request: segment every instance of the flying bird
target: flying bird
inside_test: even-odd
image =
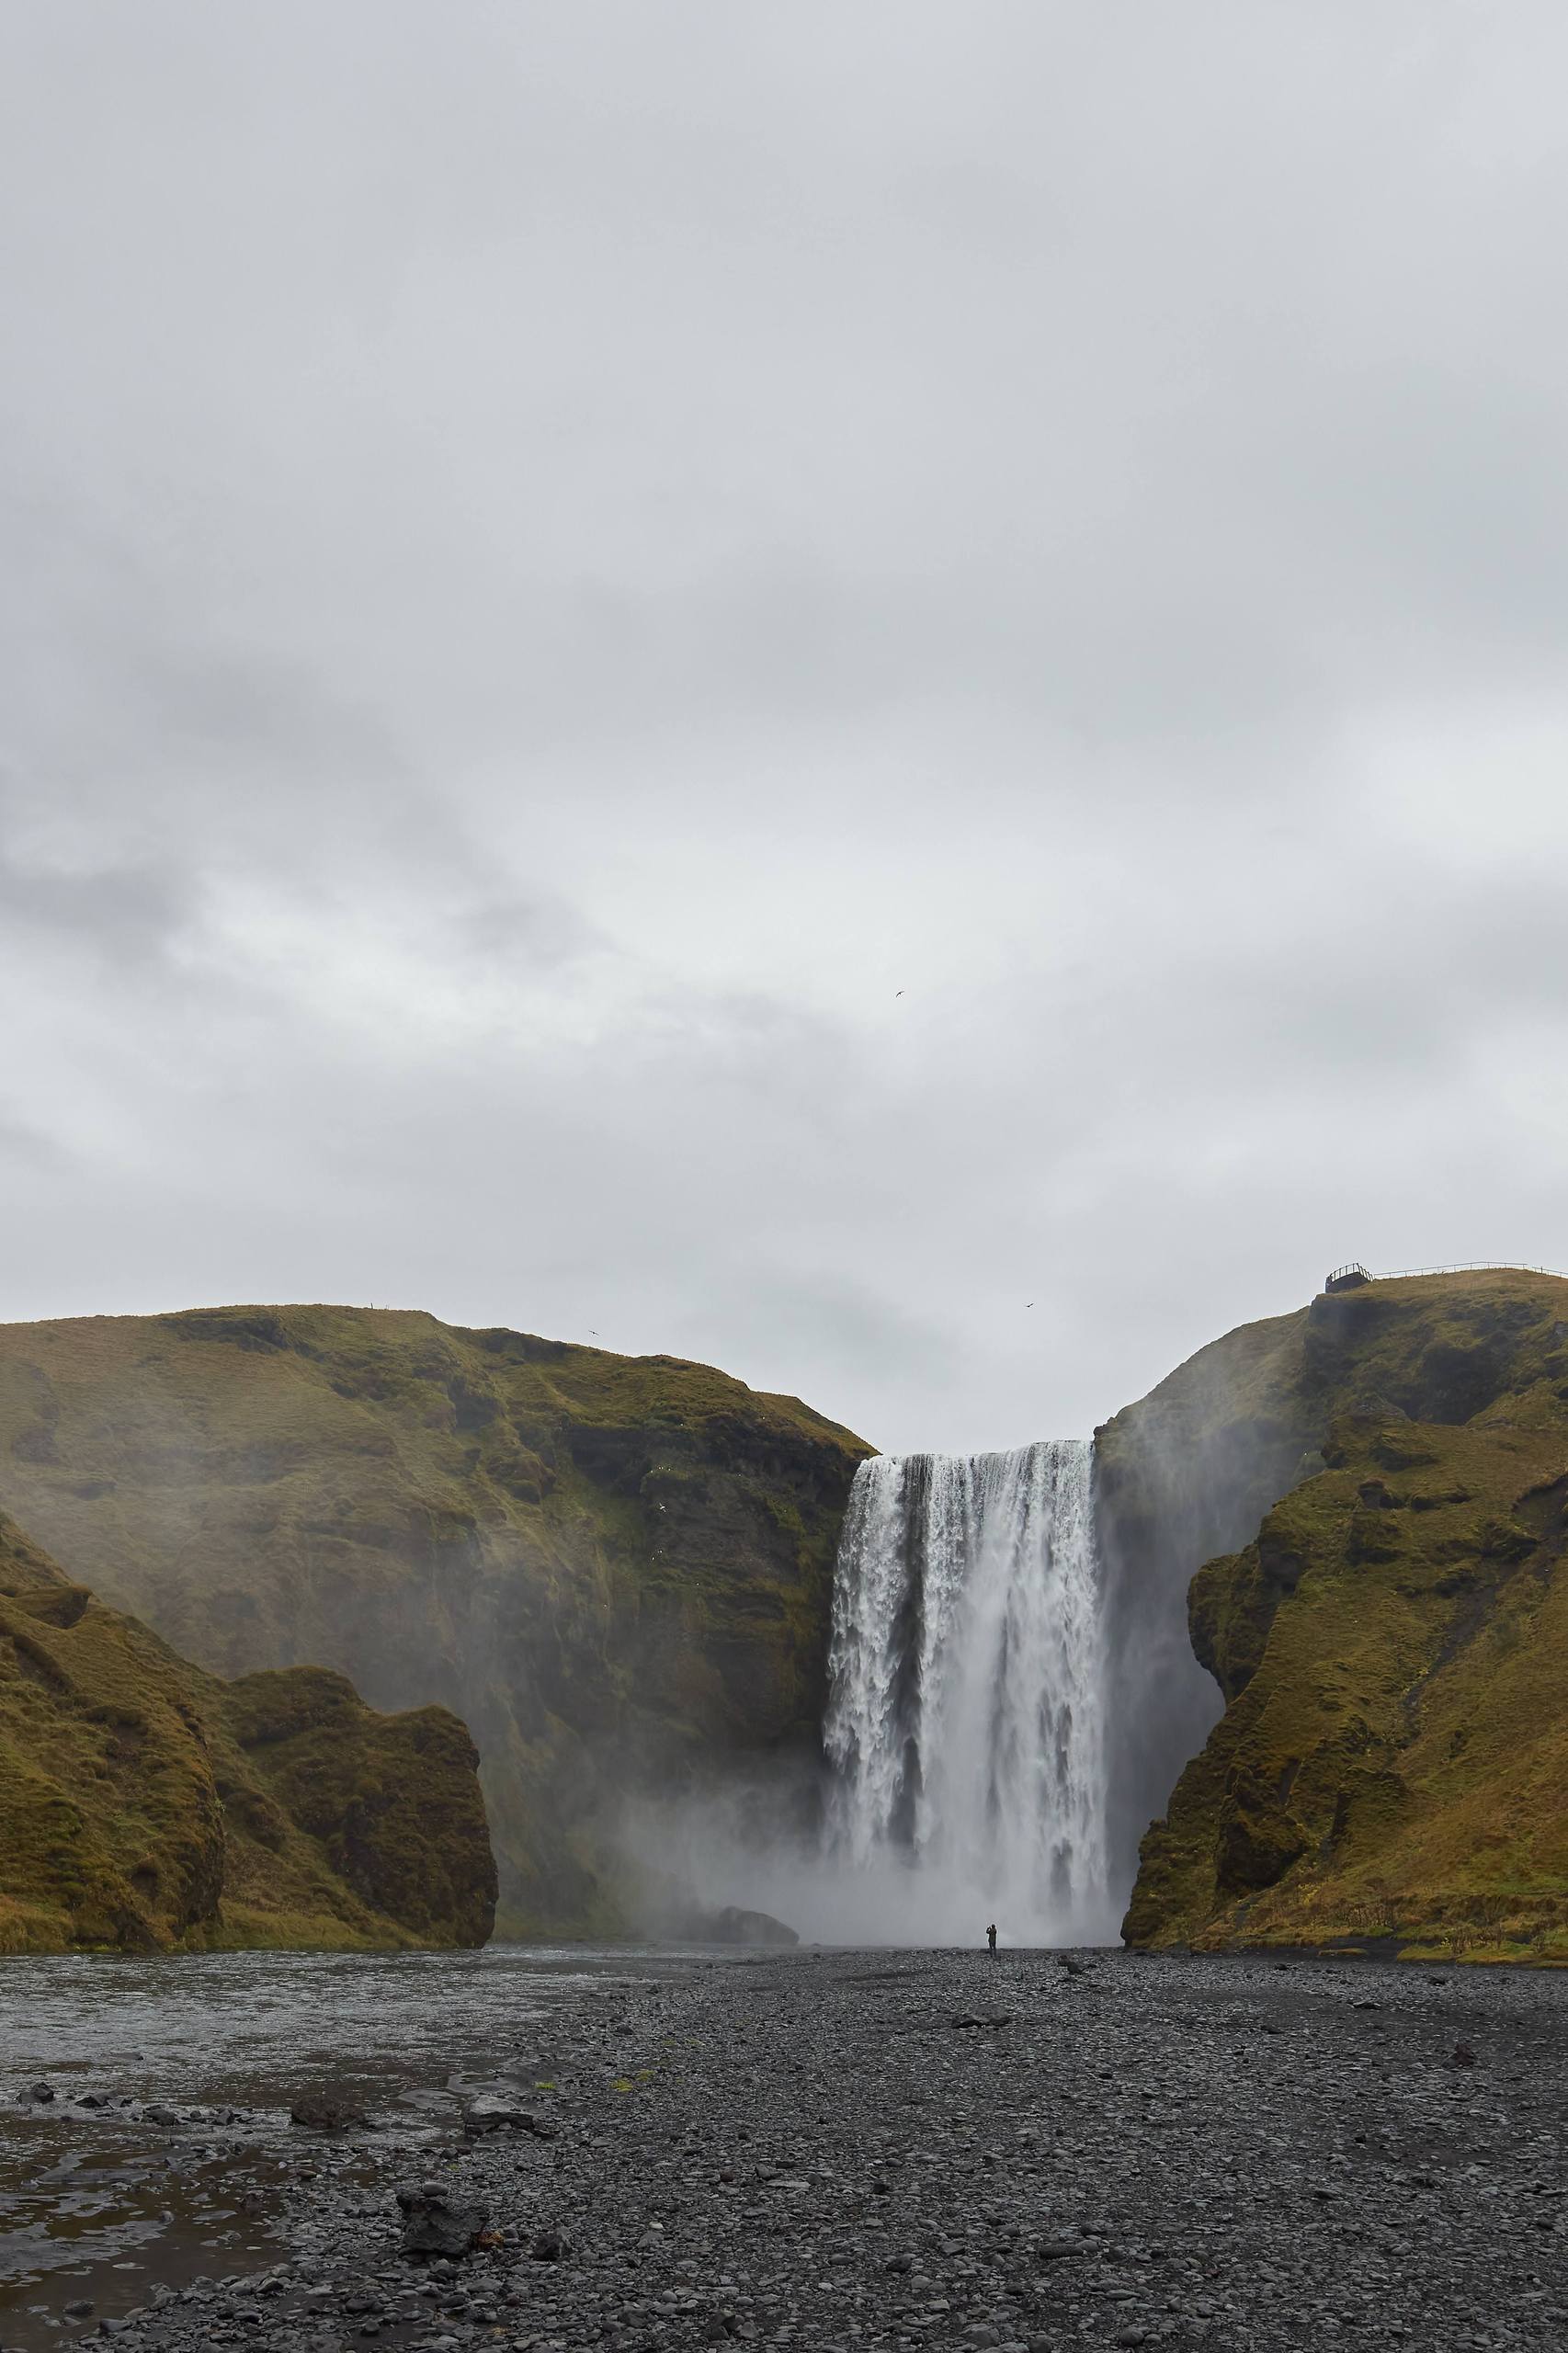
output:
[[[1031,1308],[1035,1302],[1031,1302],[1026,1303],[1026,1308]]]
[[[902,989],[895,992],[895,997],[901,997],[905,992]]]

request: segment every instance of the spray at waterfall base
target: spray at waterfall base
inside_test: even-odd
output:
[[[1088,1441],[1048,1441],[1005,1454],[871,1458],[857,1471],[836,1559],[824,1741],[827,1784],[779,1773],[667,1806],[641,1807],[627,1824],[626,1850],[666,1886],[681,1886],[698,1913],[733,1904],[776,1915],[810,1940],[838,1943],[978,1944],[992,1919],[1007,1945],[1105,1942],[1115,1938],[1121,1905],[1108,1882],[1106,1834],[1106,1656]]]

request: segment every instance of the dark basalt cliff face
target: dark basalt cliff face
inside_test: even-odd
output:
[[[1096,1433],[1095,1469],[1096,1533],[1105,1581],[1111,1727],[1108,1836],[1114,1884],[1131,1885],[1142,1833],[1164,1808],[1180,1768],[1201,1747],[1221,1710],[1221,1697],[1194,1654],[1187,1623],[1187,1586],[1203,1561],[1249,1540],[1265,1511],[1306,1471],[1323,1468],[1315,1448],[1325,1411],[1307,1370],[1307,1313],[1302,1312],[1245,1326],[1211,1344]]]
[[[1559,1573],[1568,1539],[1568,1281],[1503,1270],[1375,1285],[1319,1299],[1301,1313],[1230,1336],[1182,1370],[1106,1433],[1110,1513],[1121,1544],[1179,1566],[1182,1551],[1217,1529],[1228,1549],[1193,1577],[1189,1603],[1192,1651],[1218,1685],[1224,1711],[1147,1835],[1125,1933],[1134,1945],[1221,1947],[1336,1943],[1533,1960],[1568,1958],[1568,1588]]]
[[[420,1313],[300,1306],[0,1326],[0,1499],[113,1603],[136,1610],[184,1652],[226,1677],[311,1661],[342,1671],[379,1708],[441,1701],[465,1719],[478,1745],[509,1927],[606,1930],[625,1925],[612,1832],[624,1794],[678,1784],[732,1752],[814,1751],[824,1702],[831,1579],[838,1527],[863,1443],[792,1399],[757,1394],[721,1373],[671,1358],[629,1358],[504,1330],[462,1332]]]
[[[0,1516],[0,1953],[102,1945],[138,1949],[296,1944],[355,1948],[482,1944],[494,1924],[495,1880],[472,1747],[463,1726],[441,1708],[390,1719],[373,1714],[341,1677],[303,1669],[224,1684],[179,1657],[145,1627],[103,1604]]]

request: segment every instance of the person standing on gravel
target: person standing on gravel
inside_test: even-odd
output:
[[[990,1924],[987,1928],[986,1933],[990,1956],[994,1959],[996,1954],[996,1947],[997,1931],[995,1924]]]

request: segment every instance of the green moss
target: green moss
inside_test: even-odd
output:
[[[1568,1951],[1568,1739],[1560,1697],[1568,1681],[1568,1587],[1559,1574],[1568,1539],[1568,1405],[1554,1394],[1568,1316],[1568,1283],[1509,1273],[1373,1286],[1294,1318],[1300,1353],[1275,1358],[1277,1389],[1319,1413],[1326,1470],[1283,1496],[1243,1551],[1206,1564],[1189,1596],[1194,1647],[1227,1695],[1227,1711],[1148,1834],[1126,1932],[1132,1943],[1260,1946],[1375,1937],[1434,1954],[1552,1960]]]
[[[225,1723],[266,1793],[268,1824],[291,1820],[318,1845],[331,1871],[372,1912],[396,1921],[420,1941],[481,1945],[492,1929],[497,1884],[476,1775],[478,1757],[463,1724],[438,1707],[385,1718],[366,1708],[345,1678],[317,1668],[259,1673],[225,1687],[221,1699]]]

